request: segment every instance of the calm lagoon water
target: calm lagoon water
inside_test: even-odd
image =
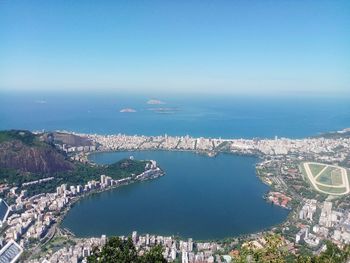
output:
[[[255,170],[256,158],[250,157],[221,154],[213,158],[189,152],[143,151],[139,152],[125,152],[99,153],[91,155],[91,160],[100,163],[111,163],[131,155],[138,159],[152,159],[157,160],[159,164],[165,171],[166,175],[155,180],[133,184],[88,197],[78,202],[69,212],[62,225],[68,228],[78,236],[98,236],[102,234],[113,235],[128,235],[136,229],[139,233],[147,233],[167,235],[176,235],[198,239],[217,239],[242,234],[255,232],[282,222],[288,216],[288,211],[265,202],[261,197],[269,189],[256,177]]]

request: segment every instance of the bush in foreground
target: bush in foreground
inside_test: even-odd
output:
[[[151,263],[167,263],[166,259],[162,255],[164,249],[160,246],[156,246],[141,256],[137,253],[136,249],[131,239],[123,240],[117,237],[109,238],[105,246],[103,246],[101,250],[97,248],[95,248],[92,255],[87,258],[89,263]]]

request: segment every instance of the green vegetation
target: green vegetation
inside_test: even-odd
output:
[[[11,130],[7,131],[0,131],[0,145],[3,149],[2,162],[0,166],[0,184],[6,184],[10,187],[18,187],[20,190],[27,189],[29,196],[41,193],[56,191],[56,187],[62,184],[73,185],[83,185],[92,180],[99,181],[102,174],[109,176],[116,180],[142,173],[144,171],[147,161],[141,161],[125,159],[110,165],[97,165],[85,164],[78,162],[73,162],[68,160],[66,154],[57,149],[54,145],[45,141],[45,139],[28,131],[16,130]],[[25,183],[30,182],[49,177],[54,177],[46,182],[22,186]],[[72,139],[70,135],[68,139],[76,141],[82,139],[76,135]],[[0,197],[5,197],[7,193],[1,192]],[[39,164],[37,167],[32,167],[32,163]],[[22,161],[28,158],[30,158],[31,162]],[[6,145],[5,142],[12,142]]]
[[[327,167],[318,177],[316,180],[316,182],[325,184],[330,185],[332,185],[331,174],[332,169],[335,169],[331,167]]]
[[[18,171],[11,169],[0,168],[0,183],[6,183],[12,186],[16,186],[22,189],[27,189],[29,196],[41,193],[50,192],[56,192],[56,187],[64,183],[68,185],[82,185],[91,180],[100,180],[100,175],[104,174],[113,178],[114,179],[120,179],[139,174],[144,171],[147,161],[143,161],[124,159],[110,165],[99,165],[93,166],[89,164],[76,163],[74,171],[64,172],[60,172],[53,174],[40,174],[30,173],[22,174]],[[54,179],[43,183],[22,187],[23,183],[37,180],[48,177],[54,177]]]
[[[299,263],[343,263],[347,262],[350,258],[350,246],[346,245],[343,249],[341,249],[331,242],[330,241],[326,241],[327,250],[316,256],[301,256],[297,258],[296,262]]]
[[[320,190],[325,191],[328,193],[333,194],[331,193],[335,194],[339,194],[344,193],[346,192],[346,188],[344,187],[330,187],[318,185],[317,186]]]
[[[20,185],[25,182],[30,181],[36,180],[42,178],[42,176],[37,174],[23,174],[19,171],[15,170],[16,169],[4,168],[0,167],[0,184],[9,184],[15,186],[16,186]]]
[[[341,172],[339,169],[334,169],[331,173],[331,175],[332,185],[336,185],[335,186],[343,184],[343,182]]]
[[[332,185],[338,185],[342,184],[341,172],[340,169],[333,167],[327,167],[320,175],[319,173],[327,166],[325,165],[313,164],[309,163],[308,165],[312,173],[313,177],[314,177],[318,176],[316,180],[319,183],[327,184]],[[305,177],[307,176],[305,169],[302,168],[301,170]]]
[[[44,246],[43,245],[42,250],[44,253],[48,251],[52,251],[55,252],[65,246],[71,246],[76,244],[74,241],[66,237],[62,236],[59,236],[54,238]]]
[[[347,189],[346,187],[338,187],[343,184],[342,171],[343,168],[334,166],[328,166],[324,164],[305,163],[299,166],[302,173],[305,181],[307,181],[312,188],[319,192],[324,191],[324,194],[333,195],[341,195],[346,193]],[[324,167],[321,170],[322,172],[315,180],[314,184],[310,181],[312,178],[309,178],[305,169],[303,168],[304,164],[308,165],[310,169],[315,171],[315,166],[319,170],[320,167]],[[313,178],[318,175],[311,171]],[[319,173],[317,170],[315,173]]]
[[[286,251],[282,246],[282,239],[280,235],[269,235],[265,237],[266,243],[264,247],[260,249],[256,249],[253,245],[249,245],[245,246],[241,249],[240,254],[234,262],[243,263],[249,262],[264,263],[280,263],[285,262],[285,259],[288,255]]]
[[[22,142],[27,145],[33,145],[40,144],[40,143],[36,136],[32,133],[28,131],[23,130],[10,130],[8,131],[0,131],[0,143],[1,143],[12,140],[18,140]]]
[[[302,163],[299,167],[299,169],[303,175],[303,176],[305,183],[305,188],[300,189],[300,193],[303,197],[311,199],[316,198],[318,192],[312,191],[315,190],[310,180],[307,175],[303,164]]]
[[[319,173],[319,172],[323,171],[321,170],[324,169],[325,166],[324,165],[314,164],[309,164],[309,166],[313,176],[316,177]]]
[[[317,176],[316,182],[324,184],[331,185],[329,186],[336,185],[334,186],[340,185],[343,183],[340,169],[333,167],[328,166],[318,177]],[[312,173],[314,177],[318,175],[326,166],[327,165],[309,164],[308,164]],[[303,172],[305,173],[304,169]]]
[[[140,161],[128,159],[125,159],[107,166],[99,167],[101,174],[102,172],[109,176],[110,176],[114,179],[115,179],[126,177],[131,175],[129,174],[138,174],[142,173],[145,169],[145,165],[149,162],[145,161]]]
[[[161,246],[157,246],[153,247],[150,251],[145,252],[142,256],[138,255],[135,247],[131,239],[126,240],[122,240],[117,237],[109,238],[105,246],[103,246],[101,250],[97,248],[94,250],[92,255],[88,257],[88,263],[167,263],[166,259],[162,255],[163,250]]]
[[[335,175],[338,175],[338,179],[340,180],[340,184],[342,183],[341,172],[339,169],[332,167],[327,167],[317,179],[316,181],[322,183],[332,185],[334,185],[332,180],[332,176],[335,172]]]
[[[301,250],[299,251],[301,255],[297,257],[293,254],[289,253],[285,246],[283,244],[283,238],[279,235],[274,234],[272,235],[268,235],[265,237],[266,243],[263,248],[257,249],[252,245],[248,245],[241,248],[239,256],[233,260],[233,262],[242,263],[250,262],[253,263],[282,263],[286,262],[309,263],[343,263],[347,262],[350,258],[350,246],[346,245],[342,250],[330,241],[326,241],[327,250],[318,255],[307,255],[310,254],[306,251]]]

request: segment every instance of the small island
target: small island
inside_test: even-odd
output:
[[[137,112],[135,109],[131,108],[124,108],[119,111],[122,113],[133,113]]]

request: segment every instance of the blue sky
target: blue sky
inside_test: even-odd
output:
[[[131,1],[127,0],[113,1],[31,1],[1,0],[0,8],[0,90],[115,90],[165,92],[169,91],[181,93],[194,92],[212,93],[253,94],[350,94],[350,1],[219,1],[206,0],[190,1]]]

